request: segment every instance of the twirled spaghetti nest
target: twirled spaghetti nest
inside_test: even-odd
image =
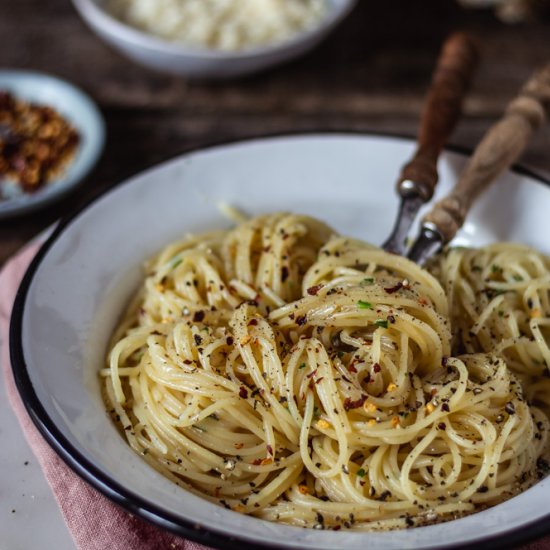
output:
[[[538,263],[536,273],[525,266],[521,281],[509,282],[505,268],[492,281],[479,283],[500,253],[512,254],[510,245],[479,252],[458,251],[441,258],[432,268],[450,296],[433,275],[407,260],[357,241],[337,237],[326,225],[305,216],[278,214],[259,217],[230,231],[190,238],[168,247],[147,266],[147,278],[114,337],[104,375],[106,402],[131,446],[168,478],[196,493],[238,512],[306,527],[372,529],[405,527],[449,519],[498,503],[530,485],[544,470],[549,426],[550,385],[544,380],[547,339],[541,328],[548,323],[550,277],[546,260],[525,247],[513,248],[517,265]],[[541,313],[534,324],[519,298],[479,290],[492,284],[533,294],[531,305]],[[505,332],[515,318],[520,335]]]

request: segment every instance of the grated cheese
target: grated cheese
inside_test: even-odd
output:
[[[326,0],[107,0],[106,5],[109,12],[121,21],[138,29],[170,41],[194,47],[231,51],[257,47],[284,41],[299,33],[315,26],[325,16],[328,7]]]

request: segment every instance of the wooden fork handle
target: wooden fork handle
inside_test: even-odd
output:
[[[430,200],[438,180],[437,161],[443,147],[454,128],[460,115],[463,99],[469,87],[478,57],[477,49],[472,39],[464,33],[454,33],[445,41],[434,72],[421,117],[417,149],[411,161],[403,167],[397,186],[398,193],[402,196],[407,196],[413,193],[419,195],[426,201]]]
[[[424,223],[435,226],[446,242],[450,241],[462,225],[467,213],[475,199],[499,176],[515,162],[526,147],[533,134],[550,114],[550,63],[539,71],[524,85],[519,94],[508,106],[503,117],[489,129],[475,150],[454,188],[448,196],[436,203],[431,211],[424,219]]]

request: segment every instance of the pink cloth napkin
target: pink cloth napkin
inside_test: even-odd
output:
[[[167,533],[128,513],[114,504],[73,473],[48,445],[37,430],[28,415],[16,389],[10,365],[8,339],[9,320],[16,291],[20,281],[38,246],[34,245],[25,248],[7,263],[0,274],[0,331],[2,342],[2,353],[1,360],[9,400],[18,418],[26,438],[37,458],[59,505],[63,516],[77,547],[81,550],[165,550],[208,550],[203,546]],[[522,547],[522,550],[550,550],[550,536]]]

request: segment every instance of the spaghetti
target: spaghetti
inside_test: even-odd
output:
[[[114,336],[106,368],[101,371],[108,408],[133,449],[162,474],[188,490],[235,511],[302,527],[367,530],[409,527],[447,520],[499,503],[531,485],[547,470],[550,396],[548,333],[550,325],[550,264],[546,258],[525,247],[502,244],[475,251],[450,251],[435,262],[430,272],[409,261],[358,241],[335,236],[332,230],[320,222],[302,215],[278,214],[253,219],[232,230],[189,238],[166,248],[147,267],[147,277]]]

